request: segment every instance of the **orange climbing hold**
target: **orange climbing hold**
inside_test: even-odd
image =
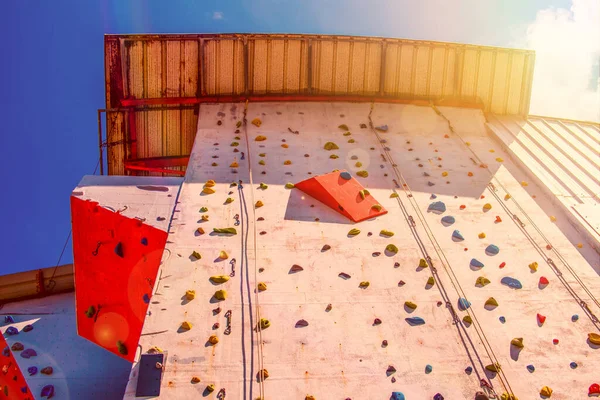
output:
[[[499,223],[503,221],[502,220],[500,216],[496,216],[495,219],[495,223]]]
[[[466,205],[460,205],[459,209],[460,207],[460,210],[464,210],[466,207]]]
[[[470,177],[472,177],[474,174],[472,172],[468,172],[467,176],[468,175]]]

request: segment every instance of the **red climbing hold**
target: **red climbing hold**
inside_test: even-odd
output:
[[[500,216],[496,216],[495,219],[495,223],[499,223],[503,221],[502,220]]]
[[[539,284],[542,285],[547,285],[549,284],[549,280],[546,277],[542,276],[541,276],[539,280]]]
[[[546,318],[546,316],[544,316],[538,313],[537,315],[537,319],[540,324],[543,324],[545,322]]]
[[[552,248],[552,247],[549,243],[546,247],[547,250],[551,250]]]
[[[503,262],[499,265],[499,269],[500,267],[501,269],[505,267],[506,266],[506,262]]]
[[[590,396],[596,394],[600,394],[600,386],[598,383],[594,383],[589,387],[588,396]]]
[[[553,343],[554,345],[558,345],[559,344],[559,340],[555,338],[554,340],[553,338]]]
[[[485,195],[481,195],[480,198],[480,199],[484,199],[485,197]]]
[[[460,205],[460,210],[464,210],[466,207],[466,205]]]

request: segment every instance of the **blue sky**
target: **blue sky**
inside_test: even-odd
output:
[[[166,1],[107,1],[77,0],[33,1],[2,1],[0,31],[4,39],[0,43],[0,78],[2,102],[0,109],[1,130],[0,161],[3,186],[0,204],[4,212],[2,246],[3,260],[0,266],[0,274],[36,269],[55,265],[70,228],[69,195],[84,174],[92,174],[98,158],[96,110],[104,106],[103,37],[106,33],[282,32],[385,36],[458,42],[500,46],[527,45],[530,34],[526,29],[539,19],[539,10],[548,10],[550,23],[556,19],[558,9],[572,7],[569,0],[490,1],[466,0],[459,6],[448,0],[412,1],[333,1],[325,0],[279,1],[275,0],[243,1],[170,0]],[[73,261],[70,244],[61,263]]]

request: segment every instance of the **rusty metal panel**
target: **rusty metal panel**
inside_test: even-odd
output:
[[[312,45],[313,56],[312,77],[311,87],[313,88],[313,92],[317,93],[322,92],[329,93],[333,92],[333,73],[334,65],[333,52],[335,44],[333,41],[314,41]]]
[[[475,90],[478,68],[479,63],[480,53],[473,49],[468,48],[464,50],[464,60],[461,73],[462,79],[461,84],[460,91],[459,95],[465,97],[473,97],[475,94]]]
[[[365,57],[365,47],[364,43],[355,43],[346,41],[340,42],[334,42],[333,55],[332,91],[336,93],[346,93],[352,90],[350,88],[356,88],[360,91],[363,85]]]
[[[251,93],[263,94],[267,91],[268,59],[267,60],[268,52],[268,45],[267,40],[252,40],[248,42],[249,64],[249,75],[251,78],[247,85]]]
[[[206,90],[208,95],[223,94],[240,94],[244,92],[245,85],[243,43],[240,39],[214,39],[205,41],[203,59],[205,63],[206,83]]]
[[[181,83],[181,96],[188,97],[196,96],[198,90],[199,48],[199,42],[196,40],[186,40],[181,42],[181,49],[182,53],[181,60],[182,63],[181,68],[181,75],[180,79]]]
[[[367,51],[365,64],[366,66],[366,82],[364,90],[363,89],[364,94],[374,94],[379,92],[380,84],[381,64],[382,42],[375,42],[373,43],[369,42],[366,51]]]
[[[286,40],[285,74],[284,91],[286,93],[303,93],[307,88],[306,74],[308,66],[307,47],[304,41],[296,40]]]
[[[491,95],[491,100],[486,107],[486,111],[490,111],[499,114],[504,114],[504,105],[506,82],[508,78],[509,53],[498,51],[496,54],[496,62],[495,60],[496,67],[494,71],[493,87],[493,91]]]
[[[431,64],[431,50],[429,46],[416,46],[416,58],[413,62],[414,79],[414,84],[411,91],[415,96],[427,96],[428,94],[429,71]]]
[[[479,59],[476,84],[474,95],[478,98],[484,100],[488,99],[492,89],[493,89],[491,85],[493,81],[493,72],[494,52],[485,50],[481,50],[479,53]]]
[[[443,95],[444,82],[447,64],[446,57],[447,59],[447,47],[436,46],[431,48],[430,57],[430,68],[428,83],[428,95],[438,97]]]
[[[110,112],[106,114],[106,143],[107,157],[108,175],[124,175],[123,161],[126,157],[125,144],[125,113]]]
[[[182,84],[181,79],[184,75],[182,69],[183,64],[181,57],[182,42],[176,41],[172,42],[165,42],[163,45],[166,51],[165,62],[166,62],[165,69],[162,73],[166,75],[166,83],[165,90],[162,97],[182,97],[182,92],[181,88]]]
[[[519,108],[521,101],[523,82],[523,72],[525,69],[525,54],[521,53],[511,53],[512,59],[510,73],[510,79],[508,83],[506,98],[506,108],[504,111],[505,114],[519,114]]]
[[[145,70],[144,65],[144,54],[145,42],[141,41],[125,41],[126,66],[127,78],[127,93],[135,98],[141,98],[148,97],[144,92],[145,83],[144,82],[144,74]]]

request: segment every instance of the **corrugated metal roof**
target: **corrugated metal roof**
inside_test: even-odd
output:
[[[121,99],[199,98],[203,96],[299,94],[306,95],[348,95],[390,98],[438,100],[451,98],[459,101],[480,103],[486,112],[524,115],[528,114],[535,55],[532,51],[438,42],[366,37],[307,35],[253,34],[188,34],[184,35],[110,35],[105,37],[106,107],[114,109],[122,106]],[[158,110],[136,111],[134,119],[128,120],[125,112],[111,112],[107,120],[108,174],[125,174],[123,159],[186,155],[190,153],[197,120],[194,109],[179,109],[177,105],[163,106]],[[135,120],[135,141],[130,137],[131,123]]]

